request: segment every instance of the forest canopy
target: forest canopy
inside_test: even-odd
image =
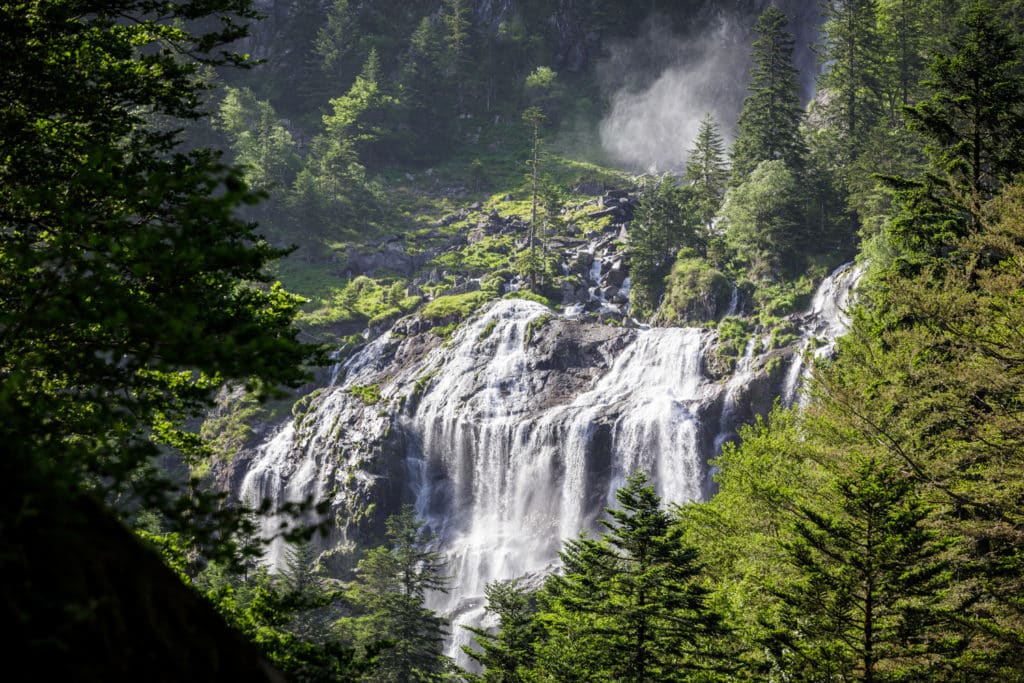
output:
[[[794,22],[795,2],[626,3],[609,0],[491,3],[467,0],[270,3],[258,13],[248,0],[25,0],[0,4],[0,437],[4,442],[0,606],[17,633],[7,646],[45,673],[75,680],[133,675],[166,657],[166,677],[223,678],[229,650],[256,678],[349,681],[1024,681],[1021,340],[1024,335],[1024,73],[1021,5],[1015,0],[827,0],[810,21]],[[368,505],[329,510],[327,499],[284,504],[229,499],[231,468],[279,423],[300,434],[351,356],[384,333],[450,350],[452,337],[494,299],[511,295],[546,307],[515,342],[522,355],[550,321],[578,304],[582,322],[628,336],[643,326],[695,326],[716,343],[703,368],[722,384],[737,367],[777,379],[816,283],[835,266],[855,259],[865,272],[845,337],[817,359],[802,402],[772,411],[721,442],[707,501],[667,505],[645,473],[630,473],[593,530],[562,540],[559,571],[488,584],[481,607],[493,624],[460,630],[428,606],[454,582],[427,506],[415,507],[389,473],[408,468],[406,452],[373,453],[370,471],[350,465],[328,492],[387,485],[388,516]],[[732,20],[749,70],[733,121],[702,111],[677,167],[636,176],[592,142],[614,103],[606,82],[624,43],[661,22],[681,45]],[[344,398],[391,431],[431,386],[433,370],[415,373],[401,402],[374,384],[346,385]],[[650,87],[666,62],[652,49],[631,58],[652,65],[634,90]],[[755,347],[770,359],[753,370],[738,364]],[[285,551],[272,569],[260,561],[272,540]],[[444,648],[463,641],[467,671]],[[801,63],[815,34],[816,69]],[[337,436],[353,425],[336,421],[325,431]],[[496,323],[473,335],[485,347]],[[328,384],[318,367],[338,361]],[[354,458],[325,447],[322,458]],[[811,102],[804,81],[818,74]]]

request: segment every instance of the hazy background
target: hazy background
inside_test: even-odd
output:
[[[708,111],[715,116],[727,141],[731,141],[746,92],[756,15],[718,11],[708,17],[694,17],[694,24],[681,29],[662,16],[654,15],[647,20],[636,38],[614,42],[609,49],[609,56],[599,64],[597,70],[602,89],[609,102],[609,112],[600,125],[600,139],[605,152],[616,162],[641,171],[659,172],[682,170],[702,118]],[[801,72],[802,96],[806,102],[813,96],[816,65],[811,45],[817,38],[819,16],[816,3],[792,1],[777,3],[792,19],[791,29],[795,37],[794,61]]]

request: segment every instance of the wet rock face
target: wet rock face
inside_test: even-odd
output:
[[[568,402],[595,382],[610,366],[620,351],[633,340],[635,333],[606,325],[585,324],[574,320],[554,319],[539,327],[531,341],[531,370],[545,375],[541,392],[537,396],[538,408],[543,409]]]

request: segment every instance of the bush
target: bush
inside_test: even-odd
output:
[[[478,308],[489,299],[488,293],[481,291],[475,291],[462,294],[437,297],[425,305],[420,314],[423,319],[429,321],[436,327],[444,326],[463,321]]]
[[[654,317],[654,323],[663,326],[692,324],[716,320],[726,313],[732,293],[732,285],[724,275],[699,258],[683,257],[676,261],[667,279],[667,290]]]

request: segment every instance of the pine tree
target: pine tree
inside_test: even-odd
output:
[[[470,39],[469,30],[471,25],[469,17],[470,8],[466,0],[443,0],[443,12],[442,17],[445,30],[444,38],[447,49],[448,75],[450,79],[454,84],[457,95],[457,106],[460,111],[464,105],[467,75],[467,65]]]
[[[883,110],[882,103],[883,63],[882,42],[878,27],[878,10],[875,0],[828,0],[822,4],[825,36],[820,58],[826,69],[819,81],[819,87],[826,95],[820,107],[831,121],[834,130],[841,138],[846,163],[856,158],[868,133],[880,118]]]
[[[543,111],[538,107],[529,107],[523,112],[522,119],[530,128],[532,133],[531,158],[529,162],[531,189],[531,213],[528,237],[527,275],[529,279],[531,287],[536,287],[541,270],[540,266],[541,260],[538,256],[536,248],[537,238],[537,223],[540,192],[540,181],[539,176],[541,160],[541,153],[542,139],[539,131],[547,119]]]
[[[592,667],[589,673],[607,680],[645,682],[685,680],[707,670],[728,668],[715,655],[714,639],[726,636],[720,616],[707,605],[707,591],[701,586],[697,550],[685,545],[645,474],[634,474],[616,494],[619,509],[607,509],[608,519],[601,521],[607,530],[599,540],[583,537],[567,542],[561,556],[565,573],[549,579],[550,600],[567,613],[569,619],[548,619],[547,628],[556,635],[566,624],[579,629],[580,623],[571,619],[574,614],[583,618],[585,636],[581,641],[589,650],[581,654]]]
[[[922,494],[936,506],[927,524],[957,542],[952,557],[956,571],[950,595],[962,599],[964,605],[949,637],[966,639],[968,648],[955,664],[964,671],[957,680],[1014,680],[1019,674],[1024,633],[1024,509],[1024,466],[1019,455],[1024,447],[1024,416],[1019,399],[1024,370],[1017,339],[1024,326],[1024,189],[1017,183],[1009,185],[995,202],[981,232],[954,243],[957,254],[967,257],[949,260],[940,278],[928,270],[910,277],[892,273],[879,279],[874,299],[885,304],[855,316],[851,330],[841,342],[838,361],[815,371],[822,403],[834,426],[825,435],[830,443],[861,451],[884,443],[901,468],[913,476]]]
[[[797,183],[795,176],[782,160],[762,161],[745,182],[727,191],[722,213],[726,243],[746,266],[754,280],[772,280],[781,277],[795,242],[800,209],[796,205]]]
[[[702,120],[693,148],[689,152],[686,170],[682,180],[691,185],[695,191],[695,207],[704,228],[705,237],[710,234],[715,216],[721,207],[729,174],[725,156],[725,144],[720,134],[718,123],[709,112]]]
[[[953,617],[942,605],[943,595],[951,580],[950,563],[941,555],[949,543],[940,540],[936,532],[928,528],[929,509],[922,502],[916,481],[877,457],[868,457],[849,472],[839,476],[834,485],[835,510],[803,508],[796,529],[796,539],[787,548],[799,578],[779,595],[787,606],[775,646],[789,660],[788,671],[796,680],[853,679],[871,683],[886,681],[949,681],[950,669],[935,665],[935,658],[956,654],[959,644],[949,633]]]
[[[327,10],[326,22],[319,28],[314,44],[314,49],[320,60],[322,73],[332,84],[346,83],[354,69],[351,65],[353,56],[360,53],[359,47],[361,40],[357,17],[348,0],[333,0]]]
[[[238,89],[229,87],[221,104],[215,124],[227,134],[237,163],[245,168],[247,180],[256,187],[287,187],[294,179],[300,165],[300,161],[294,140],[268,101],[257,99],[249,88]]]
[[[783,160],[792,171],[799,173],[803,168],[805,145],[799,128],[802,116],[799,95],[798,73],[793,63],[794,38],[787,28],[788,20],[785,14],[773,5],[763,12],[754,28],[760,37],[753,43],[752,66],[748,88],[750,95],[746,98],[738,123],[738,133],[731,151],[732,161],[732,184],[737,185],[745,180],[762,160]]]
[[[444,90],[445,57],[443,40],[435,22],[429,17],[424,17],[410,38],[408,49],[402,57],[399,78],[404,125],[408,128],[408,136],[403,142],[414,158],[423,157],[430,159],[442,153],[448,149],[457,114],[456,107]]]
[[[899,184],[909,210],[894,228],[906,249],[929,256],[941,255],[954,239],[979,229],[984,204],[994,196],[1003,185],[1024,169],[1024,80],[1020,68],[1022,53],[1020,46],[1001,22],[993,5],[985,0],[976,0],[966,5],[961,18],[963,32],[952,39],[950,53],[938,55],[929,66],[930,78],[923,83],[934,94],[906,111],[909,128],[927,137],[926,152],[933,168],[924,179]]]
[[[447,621],[423,606],[430,591],[447,592],[448,578],[445,574],[445,561],[441,555],[428,549],[433,540],[411,506],[407,506],[386,521],[387,544],[369,551],[357,566],[357,578],[349,592],[350,600],[365,614],[352,620],[343,620],[340,625],[343,630],[351,630],[357,644],[370,645],[382,639],[390,641],[390,646],[381,652],[376,669],[366,680],[378,683],[398,683],[440,680],[450,665],[442,653],[447,634]]]
[[[475,635],[476,648],[464,646],[463,651],[484,668],[482,675],[467,675],[467,680],[479,683],[520,683],[526,680],[525,676],[535,659],[534,648],[539,637],[539,625],[536,619],[537,608],[535,594],[523,586],[518,579],[510,581],[496,581],[487,585],[485,592],[487,600],[486,611],[498,617],[499,623],[496,632],[476,627],[465,627]]]
[[[670,176],[664,176],[655,181],[646,183],[643,189],[640,205],[629,228],[629,247],[631,286],[631,310],[635,316],[647,316],[655,310],[664,288],[664,278],[669,272],[679,248],[701,246],[694,221],[695,213],[687,210],[691,202],[691,188],[680,188]]]

